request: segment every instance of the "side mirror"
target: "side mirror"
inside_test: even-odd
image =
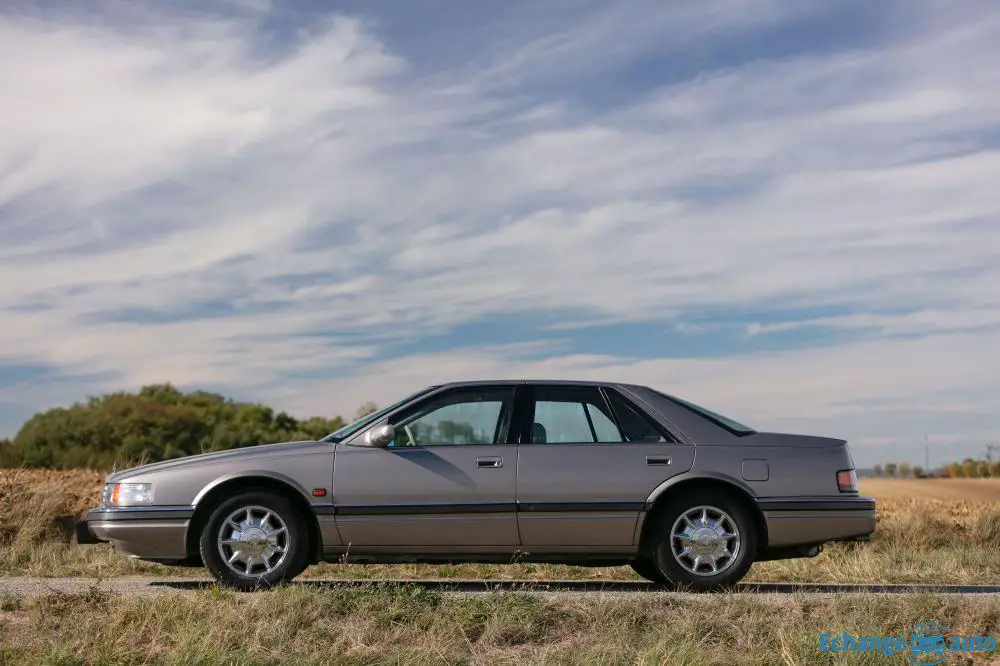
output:
[[[395,439],[395,431],[394,426],[387,424],[371,428],[364,436],[364,441],[367,446],[383,448]]]

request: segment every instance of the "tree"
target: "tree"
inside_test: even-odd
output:
[[[437,430],[438,438],[440,442],[451,444],[455,444],[457,437],[459,424],[457,422],[449,420],[443,420],[438,423]]]
[[[895,477],[896,475],[897,467],[896,463],[890,462],[885,464],[884,468],[886,473],[890,477]]]
[[[20,466],[23,462],[23,454],[19,447],[14,444],[11,440],[5,438],[0,441],[0,467],[15,467]]]
[[[925,478],[925,471],[923,467],[918,465],[914,465],[912,470],[914,478]]]
[[[988,478],[990,475],[990,469],[989,464],[983,461],[978,462],[976,468],[978,478]]]
[[[360,419],[364,417],[377,411],[378,409],[377,405],[372,401],[367,402],[357,409],[355,417],[356,419]]]
[[[962,467],[966,478],[978,478],[978,467],[977,462],[970,458],[963,459]]]
[[[881,477],[883,472],[881,464],[876,463],[873,467],[873,472],[874,476],[879,477]]]
[[[198,453],[286,441],[319,439],[343,426],[343,419],[315,417],[301,421],[285,412],[277,412],[266,405],[236,402],[221,395],[199,391],[184,393],[169,384],[144,386],[136,393],[119,392],[91,398],[68,407],[51,409],[34,415],[22,426],[10,445],[0,444],[0,465],[24,464],[28,466],[64,468],[83,467],[105,469],[139,461],[152,462]]]
[[[1000,461],[997,461],[990,464],[990,473],[993,478],[1000,478]]]
[[[952,478],[961,478],[965,477],[965,472],[964,468],[960,463],[956,462],[952,462],[948,464],[948,476]]]
[[[911,468],[909,463],[905,461],[900,461],[898,468],[900,478],[905,478],[909,476]]]
[[[340,429],[345,425],[344,420],[340,417],[336,417],[332,419],[327,419],[320,417],[313,417],[298,423],[298,429],[307,436],[307,439],[317,440]]]

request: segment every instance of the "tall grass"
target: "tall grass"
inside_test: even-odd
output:
[[[213,589],[191,594],[146,598],[109,597],[95,593],[16,600],[0,613],[0,625],[7,633],[0,660],[13,664],[58,663],[270,664],[275,663],[384,664],[754,664],[833,663],[838,660],[818,650],[821,632],[898,636],[931,618],[962,633],[995,634],[1000,630],[1000,602],[990,598],[968,599],[916,595],[896,598],[866,595],[832,597],[727,595],[712,596],[543,598],[518,593],[457,597],[410,587],[372,587],[359,590],[316,591],[290,587],[246,596]],[[848,661],[859,664],[886,664],[883,654],[853,654]]]

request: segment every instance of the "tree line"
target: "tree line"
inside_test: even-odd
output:
[[[920,466],[911,466],[906,462],[888,462],[884,464],[875,464],[872,469],[873,473],[876,477],[923,478],[930,476],[942,476],[952,478],[1000,478],[1000,461],[979,460],[971,458],[966,458],[960,462],[954,461],[937,470],[926,470]]]
[[[200,453],[285,441],[318,439],[342,427],[346,421],[340,416],[299,419],[261,404],[238,402],[216,393],[197,391],[185,393],[168,383],[145,386],[135,393],[118,392],[90,398],[82,402],[37,413],[25,422],[13,439],[0,439],[0,467],[24,466],[63,469],[79,468],[108,469],[146,462],[154,462]],[[1000,478],[1000,462],[967,458],[936,470],[927,470],[904,461],[873,465],[874,476],[923,478],[929,476],[947,476],[955,478]],[[377,406],[369,402],[357,410],[356,418],[375,411]]]
[[[145,462],[154,462],[194,454],[277,442],[319,439],[342,427],[346,422],[340,416],[299,419],[261,404],[238,402],[215,393],[200,391],[183,393],[169,383],[144,386],[137,393],[119,392],[91,398],[66,408],[60,407],[37,413],[25,422],[12,440],[0,440],[0,467],[24,466],[63,469],[78,468],[107,469]],[[358,410],[358,417],[376,410],[375,404],[367,403]]]

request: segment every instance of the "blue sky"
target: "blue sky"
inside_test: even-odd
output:
[[[993,3],[723,1],[711,3],[615,2],[279,2],[235,0],[213,3],[4,3],[0,11],[0,384],[0,436],[11,435],[32,412],[104,392],[166,381],[275,405],[300,416],[348,414],[365,401],[388,402],[422,386],[452,379],[495,377],[603,378],[654,385],[762,428],[848,437],[860,465],[895,458],[922,464],[927,440],[933,462],[980,453],[1000,438],[1000,245],[1000,11]]]

